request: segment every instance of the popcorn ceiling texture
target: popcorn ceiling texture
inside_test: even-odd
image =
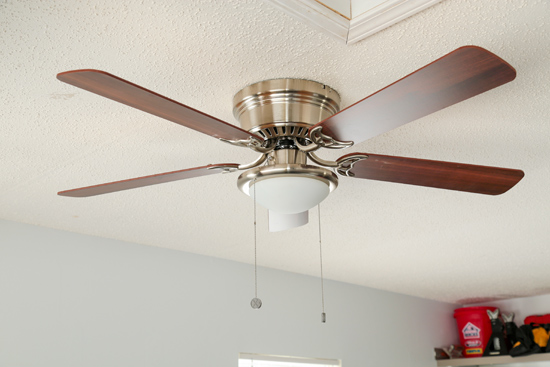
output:
[[[56,197],[56,191],[219,162],[252,162],[255,154],[57,81],[54,76],[61,71],[86,68],[102,69],[234,124],[231,99],[240,88],[260,80],[285,77],[313,79],[328,84],[340,93],[345,107],[462,45],[475,44],[496,53],[515,67],[519,75],[514,82],[424,118],[353,147],[352,151],[376,153],[524,169],[526,177],[508,193],[494,197],[364,180],[340,179],[340,186],[321,206],[325,276],[331,279],[443,301],[460,302],[475,299],[496,299],[550,293],[549,278],[550,168],[550,102],[549,81],[550,9],[547,1],[446,0],[356,44],[347,47],[259,0],[117,1],[0,1],[1,118],[0,151],[0,218],[137,243],[180,250],[249,263],[253,261],[252,202],[236,188],[237,173],[206,177],[84,199]],[[267,212],[259,210],[258,259],[259,265],[318,276],[317,213],[312,210],[308,226],[281,233],[267,233]],[[324,158],[335,158],[343,152],[323,152]]]

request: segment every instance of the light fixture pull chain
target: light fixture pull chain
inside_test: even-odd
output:
[[[257,299],[257,218],[256,197],[256,192],[255,179],[254,181],[254,186],[253,184],[254,194],[254,262],[255,284],[255,296]]]
[[[262,306],[262,302],[257,296],[257,224],[256,201],[256,188],[255,184],[257,180],[255,178],[253,182],[254,202],[254,273],[255,281],[254,279],[255,287],[255,297],[252,299],[250,304],[253,309],[258,309]]]
[[[322,250],[322,246],[321,227],[321,223],[320,204],[318,204],[318,223],[319,235],[320,263],[321,285],[321,292],[322,310],[321,319],[322,323],[326,323],[326,316],[324,302],[324,284],[323,271]]]

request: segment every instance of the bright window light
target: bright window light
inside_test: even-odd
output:
[[[278,356],[244,353],[240,353],[238,367],[341,367],[341,362],[338,360],[326,359],[310,358],[294,357]]]

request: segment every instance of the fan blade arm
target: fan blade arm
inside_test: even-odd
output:
[[[216,138],[228,141],[250,141],[258,144],[264,141],[262,137],[248,132],[238,127],[190,107],[175,101],[104,71],[91,69],[82,69],[63,72],[57,75],[57,79],[63,82],[99,95],[148,113],[165,119]]]
[[[398,183],[467,192],[490,195],[500,195],[515,186],[525,176],[522,170],[485,166],[411,158],[363,153],[352,153],[339,158],[338,161],[343,161],[346,157],[364,155],[366,159],[357,160],[348,171],[350,177]]]
[[[107,183],[57,192],[59,195],[69,197],[87,197],[110,193],[158,184],[192,178],[235,171],[240,165],[232,163],[225,163],[223,164],[217,164],[157,174]]]
[[[494,54],[478,46],[465,46],[455,50],[335,114],[314,126],[310,131],[319,126],[322,126],[322,133],[339,141],[352,141],[356,144],[455,104],[507,83],[515,79],[516,71],[510,64]]]

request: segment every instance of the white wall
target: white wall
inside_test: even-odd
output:
[[[0,220],[0,367],[9,367],[206,366],[236,366],[238,353],[245,352],[342,359],[344,367],[363,366],[434,366],[433,347],[457,342],[452,305],[331,281],[325,282],[327,324],[320,324],[320,279],[259,267],[259,295],[265,303],[261,310],[252,310],[248,303],[253,296],[253,266],[176,251],[87,236]]]

